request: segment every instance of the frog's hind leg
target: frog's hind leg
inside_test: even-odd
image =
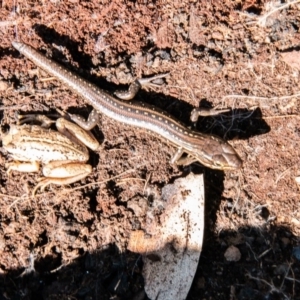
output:
[[[25,162],[13,161],[15,162],[7,163],[6,166],[8,177],[12,171],[24,172],[28,173],[29,172],[38,172],[40,168],[40,166],[39,162],[35,161],[29,162]]]
[[[33,198],[40,187],[42,192],[47,186],[51,184],[60,185],[66,185],[71,184],[85,178],[87,176],[93,171],[91,165],[86,164],[74,163],[70,162],[61,166],[56,167],[53,169],[48,169],[45,167],[43,168],[43,172],[46,177],[40,178],[38,183],[35,187],[32,192]]]

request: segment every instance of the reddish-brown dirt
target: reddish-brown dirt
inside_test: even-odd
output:
[[[94,172],[84,180],[69,186],[51,186],[31,198],[31,193],[41,174],[12,172],[8,177],[5,166],[9,158],[4,149],[0,154],[0,299],[144,299],[141,256],[125,250],[132,230],[146,229],[146,213],[165,185],[191,172],[205,174],[206,206],[204,246],[196,275],[187,299],[300,299],[300,211],[299,207],[300,193],[296,180],[300,175],[299,152],[300,129],[299,122],[300,103],[299,64],[300,26],[300,4],[284,1],[249,0],[241,1],[78,1],[6,1],[0,2],[0,112],[2,132],[16,122],[16,112],[51,114],[57,108],[87,116],[91,109],[84,101],[21,55],[11,45],[12,39],[25,42],[99,86],[110,92],[127,85],[137,77],[169,72],[165,85],[158,89],[140,92],[135,99],[158,106],[188,125],[192,107],[231,108],[228,113],[198,120],[197,129],[201,132],[218,135],[229,141],[240,155],[244,163],[241,170],[226,172],[210,170],[197,163],[185,168],[171,166],[169,160],[177,149],[143,131],[122,125],[103,116],[94,132],[102,145],[101,150],[90,154],[90,162]],[[241,259],[236,262],[227,262],[223,255],[231,244],[241,251]]]

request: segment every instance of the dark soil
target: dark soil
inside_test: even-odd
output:
[[[163,186],[189,173],[204,173],[206,196],[205,237],[203,250],[195,278],[187,299],[300,299],[300,191],[295,178],[300,175],[299,156],[300,152],[299,97],[300,4],[293,2],[278,10],[284,3],[261,1],[119,1],[7,1],[0,2],[0,80],[1,124],[4,130],[16,122],[15,112],[52,114],[57,108],[86,117],[91,109],[84,101],[23,57],[11,45],[11,41],[18,40],[25,42],[99,86],[111,92],[132,82],[135,78],[170,72],[165,85],[158,89],[140,92],[136,98],[161,108],[188,125],[190,113],[193,107],[231,108],[230,112],[221,115],[200,119],[196,125],[199,131],[220,136],[229,141],[240,155],[244,163],[241,170],[226,172],[210,170],[197,163],[185,168],[173,166],[169,162],[176,149],[144,131],[122,125],[103,116],[99,125],[93,132],[102,144],[101,150],[90,154],[90,163],[95,171],[84,180],[69,186],[51,186],[31,197],[32,190],[42,175],[13,172],[8,177],[5,165],[9,156],[2,150],[0,156],[0,299],[146,299],[143,289],[142,257],[126,250],[130,232],[140,229],[147,230],[146,214],[153,200],[159,196]],[[227,262],[223,255],[230,245],[236,246],[242,254],[238,262]]]

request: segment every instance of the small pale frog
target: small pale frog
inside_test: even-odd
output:
[[[8,175],[11,171],[30,172],[38,172],[41,164],[44,177],[40,178],[32,193],[34,195],[39,188],[43,189],[50,184],[64,185],[73,183],[86,177],[92,171],[92,167],[86,163],[90,157],[86,146],[93,150],[99,149],[99,143],[91,133],[86,131],[77,125],[63,118],[57,119],[55,123],[58,131],[47,129],[53,121],[43,115],[26,115],[21,117],[22,121],[37,120],[43,124],[41,126],[35,125],[11,125],[8,132],[2,134],[2,141],[3,149],[7,151],[14,161],[7,164],[7,171]]]

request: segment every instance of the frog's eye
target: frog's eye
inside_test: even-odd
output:
[[[0,135],[1,137],[6,134],[10,131],[10,127],[12,127],[7,124],[6,124],[1,126]]]
[[[19,132],[20,131],[20,127],[18,125],[12,124],[10,125],[5,125],[1,127],[1,138],[3,139],[5,137],[9,136],[13,136]]]

